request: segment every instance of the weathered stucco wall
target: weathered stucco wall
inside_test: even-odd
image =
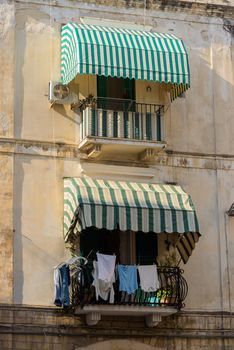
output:
[[[199,350],[214,350],[233,349],[234,344],[232,323],[234,317],[220,313],[189,313],[183,312],[171,317],[166,317],[162,323],[156,328],[146,329],[142,318],[117,317],[105,317],[97,326],[91,327],[86,326],[83,318],[76,317],[72,314],[57,311],[57,310],[47,308],[13,307],[6,307],[2,306],[0,309],[0,320],[4,333],[0,334],[0,342],[1,350],[15,349],[70,350],[127,350],[131,349],[142,350],[151,350],[155,349],[160,350],[171,349],[182,350],[186,349]]]
[[[0,161],[0,205],[1,209],[0,222],[0,278],[1,282],[0,293],[0,298],[1,302],[12,303],[13,283],[13,200],[13,157],[4,152],[4,142],[1,146]],[[3,1],[0,5],[0,85],[0,138],[13,137],[13,128],[14,122],[13,118],[14,112],[14,5]]]
[[[167,124],[167,140],[168,148],[179,151],[217,154],[234,154],[234,145],[231,141],[234,124],[232,113],[234,107],[233,94],[233,66],[232,55],[233,45],[231,33],[224,29],[224,20],[220,18],[211,18],[185,15],[182,11],[178,20],[174,14],[155,11],[150,11],[145,18],[145,23],[159,31],[173,33],[183,38],[189,54],[191,71],[191,87],[186,94],[186,98],[175,101],[169,110],[166,120]],[[52,141],[77,142],[77,130],[74,126],[78,118],[69,109],[59,106],[49,110],[47,98],[49,80],[59,80],[60,54],[60,27],[62,23],[78,20],[84,16],[102,18],[102,24],[107,20],[132,21],[138,25],[144,24],[144,20],[137,9],[114,8],[110,6],[109,11],[102,13],[103,7],[85,10],[79,2],[76,8],[73,1],[72,8],[61,3],[61,7],[37,6],[25,7],[21,3],[16,12],[16,35],[17,39],[16,52],[17,57],[16,82],[17,93],[15,122],[16,126],[15,135],[22,138]],[[91,80],[88,89],[92,92],[92,85]]]
[[[135,180],[156,182],[175,181],[190,193],[197,209],[202,237],[184,270],[190,288],[186,303],[187,309],[213,311],[220,310],[233,311],[234,289],[233,268],[234,240],[231,234],[234,228],[234,219],[225,217],[225,212],[234,200],[234,145],[232,141],[234,127],[233,112],[234,108],[233,43],[233,36],[226,26],[223,17],[199,15],[196,8],[177,12],[154,8],[154,1],[143,14],[141,8],[127,7],[103,2],[93,4],[81,1],[62,1],[57,4],[50,4],[44,1],[40,4],[18,1],[15,6],[9,5],[5,10],[14,18],[7,22],[9,27],[1,44],[3,48],[1,69],[9,78],[4,88],[8,96],[0,105],[11,125],[14,111],[14,135],[12,127],[1,133],[6,142],[1,142],[0,152],[8,152],[1,180],[7,194],[0,194],[6,215],[1,223],[1,241],[6,246],[0,254],[0,264],[6,264],[9,272],[7,276],[7,290],[0,289],[0,302],[11,302],[12,287],[12,214],[14,219],[14,303],[51,305],[53,301],[53,266],[65,259],[68,254],[65,249],[62,230],[63,212],[63,177],[87,174],[94,177]],[[67,107],[57,106],[50,108],[47,97],[49,80],[59,80],[60,48],[60,28],[62,23],[78,20],[82,17],[102,18],[102,25],[107,20],[115,20],[126,24],[152,26],[158,31],[173,33],[183,38],[189,53],[191,72],[191,87],[184,98],[179,98],[169,107],[165,116],[166,139],[169,152],[161,155],[148,168],[142,164],[125,163],[117,162],[118,174],[109,170],[108,162],[102,166],[102,173],[98,172],[96,164],[91,164],[87,173],[77,150],[80,116]],[[94,79],[90,78],[88,87],[82,89],[95,89]],[[12,192],[14,196],[14,204],[12,213]]]
[[[1,281],[0,294],[0,298],[1,302],[6,303],[11,303],[13,300],[13,158],[10,156],[0,154],[0,189],[1,187],[0,196],[1,209],[0,224],[0,267],[0,277]]]

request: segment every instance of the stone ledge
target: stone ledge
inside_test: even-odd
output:
[[[183,12],[196,15],[209,16],[209,17],[234,18],[234,6],[228,4],[212,3],[207,3],[185,0],[146,0],[146,9],[149,10],[176,12],[180,11]],[[41,5],[47,5],[53,7],[60,7],[75,8],[84,2],[87,6],[92,5],[90,6],[96,5],[98,11],[98,5],[101,6],[131,9],[144,9],[144,1],[140,0],[90,0],[70,1],[65,3],[55,1],[43,0],[40,1],[36,0],[30,0],[30,4]],[[18,0],[17,2],[22,4],[26,3],[29,4],[29,0]]]
[[[215,312],[190,312],[182,311],[174,315],[163,318],[161,323],[154,329],[146,328],[143,316],[134,317],[128,316],[104,316],[98,325],[90,327],[86,327],[84,317],[76,317],[72,310],[65,312],[61,309],[52,307],[50,308],[31,306],[0,305],[0,334],[32,334],[41,335],[45,334],[52,335],[81,336],[85,334],[90,336],[97,335],[120,335],[118,336],[127,335],[131,337],[137,334],[139,336],[152,336],[186,338],[224,338],[228,337],[233,339],[234,335],[231,324],[234,320],[234,315],[229,313]]]
[[[8,155],[15,154],[24,156],[43,157],[49,157],[55,159],[72,159],[76,160],[82,158],[82,154],[78,148],[78,144],[72,144],[55,142],[57,143],[44,141],[16,139],[0,138],[0,155]],[[151,162],[150,165],[154,165],[201,169],[220,170],[234,170],[234,155],[230,154],[216,154],[200,153],[168,150],[164,153],[158,153]],[[139,161],[132,160],[123,161],[111,159],[105,157],[100,161],[90,161],[90,164],[101,164],[129,166],[141,166],[146,169],[150,166]]]

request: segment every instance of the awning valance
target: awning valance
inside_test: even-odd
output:
[[[186,262],[191,254],[200,235],[196,214],[193,204],[189,195],[179,186],[160,184],[139,183],[118,181],[97,180],[89,178],[66,178],[64,181],[64,224],[65,240],[68,241],[76,232],[80,232],[89,227],[104,228],[112,230],[118,227],[122,232],[127,230],[160,233],[164,232],[171,233],[178,233],[177,248],[184,262]]]
[[[165,34],[145,31],[88,25],[72,23],[69,23],[62,27],[61,50],[61,81],[65,84],[69,83],[78,74],[92,74],[116,77],[171,83],[171,88],[172,98],[176,97],[187,89],[190,84],[190,78],[188,56],[182,40],[171,34]]]

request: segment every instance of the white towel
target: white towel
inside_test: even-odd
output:
[[[108,283],[109,282],[113,279],[113,277],[115,269],[116,256],[114,255],[108,255],[97,253],[98,272],[98,279],[102,280]]]
[[[143,266],[138,266],[138,268],[140,279],[140,285],[142,290],[146,292],[153,292],[160,288],[157,271],[157,266],[155,265],[145,265]]]
[[[113,275],[112,279],[110,282],[106,282],[102,280],[98,279],[98,263],[95,261],[93,261],[93,266],[94,268],[92,273],[94,280],[92,284],[95,288],[96,300],[98,300],[99,296],[104,300],[108,300],[109,297],[109,303],[114,303],[114,291],[113,284],[115,281],[115,276]]]

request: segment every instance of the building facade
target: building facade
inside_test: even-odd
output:
[[[1,83],[0,114],[0,177],[1,185],[0,200],[2,211],[0,218],[0,274],[2,283],[0,289],[0,349],[41,349],[45,350],[96,349],[232,349],[234,345],[233,321],[234,285],[234,221],[230,208],[234,200],[234,148],[233,141],[234,79],[233,66],[234,4],[230,1],[79,1],[18,1],[1,1],[0,8]],[[145,184],[163,184],[171,188],[178,186],[191,196],[196,212],[201,236],[194,249],[181,255],[180,268],[184,270],[183,276],[187,282],[188,290],[184,309],[164,316],[154,328],[145,326],[145,315],[127,313],[123,315],[118,310],[102,316],[100,322],[92,326],[87,325],[84,314],[54,307],[54,267],[70,258],[69,242],[63,241],[70,225],[64,230],[64,180],[79,179]],[[118,78],[105,78],[90,67],[95,62],[98,49],[86,54],[91,58],[68,81],[70,103],[57,103],[63,93],[61,82],[61,67],[62,30],[69,22],[82,27],[98,26],[122,31],[123,36],[129,31],[166,34],[171,41],[174,36],[182,39],[189,62],[189,69],[181,75],[190,75],[190,81],[178,82],[168,78],[146,79],[143,75],[127,81],[125,72],[112,74]],[[167,241],[175,247],[181,237],[163,228],[166,233],[157,233],[158,257],[167,254]],[[136,61],[129,59],[133,71],[138,66],[141,75],[145,62],[139,62],[143,56],[150,61],[150,48],[136,39],[139,51]],[[182,69],[173,54],[165,59],[175,75]],[[72,38],[67,49],[70,63],[65,62],[65,68],[75,69],[71,62],[75,55],[71,48]],[[125,248],[124,256],[131,255],[131,263],[136,262],[138,252]],[[48,90],[49,81],[60,82],[57,90]],[[93,40],[94,33],[82,33],[87,40]],[[118,68],[117,55],[113,54],[113,66]],[[169,48],[166,44],[161,48],[166,57]],[[81,253],[81,243],[76,242],[75,249]],[[115,54],[120,44],[112,43]],[[103,59],[107,67],[107,56],[104,50]],[[57,94],[49,101],[51,91]],[[168,308],[159,306],[161,313]],[[135,108],[146,108],[143,112]],[[153,113],[147,109],[153,106]]]

